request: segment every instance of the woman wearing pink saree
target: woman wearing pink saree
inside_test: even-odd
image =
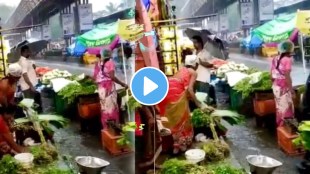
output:
[[[128,88],[127,84],[126,84],[118,79],[115,75],[115,65],[112,59],[111,60],[112,53],[110,49],[103,49],[101,52],[101,58],[95,66],[94,73],[94,78],[96,81],[98,85],[98,91],[100,99],[101,109],[101,118],[102,128],[106,128],[107,126],[107,121],[110,120],[114,120],[119,123],[119,112],[117,100],[117,93],[115,85],[116,82],[125,88]]]
[[[284,119],[289,118],[293,118],[294,116],[293,89],[292,85],[291,72],[293,57],[292,59],[292,54],[294,50],[294,44],[290,41],[285,41],[282,43],[280,43],[279,47],[279,51],[280,55],[275,57],[272,61],[271,72],[271,74],[273,82],[273,86],[272,86],[275,99],[276,107],[276,122],[278,127],[283,126],[284,122]]]

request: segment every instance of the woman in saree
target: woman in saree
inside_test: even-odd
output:
[[[94,73],[94,78],[96,81],[98,85],[98,91],[100,100],[101,108],[101,118],[102,128],[107,128],[107,122],[108,120],[112,120],[116,122],[117,124],[119,121],[119,110],[117,100],[117,93],[115,85],[116,82],[125,88],[128,88],[127,84],[126,84],[118,79],[115,75],[115,65],[112,59],[112,53],[110,49],[103,49],[101,52],[101,58],[95,66]]]
[[[293,91],[291,75],[292,63],[292,54],[294,50],[294,44],[290,41],[285,41],[281,43],[280,43],[278,48],[279,50],[280,55],[273,58],[271,68],[271,74],[273,82],[273,86],[272,87],[275,99],[276,107],[276,122],[278,127],[283,126],[284,122],[284,119],[289,118],[293,118],[294,116],[294,108],[293,97],[294,91]]]
[[[198,108],[201,104],[196,97],[194,91],[194,86],[197,76],[196,70],[198,65],[196,62],[196,55],[187,55],[185,59],[185,66],[180,69],[172,78],[169,78],[169,90],[167,95],[163,101],[159,104],[158,104],[160,115],[167,118],[167,122],[163,122],[164,127],[170,129],[173,140],[173,153],[179,153],[180,151],[184,151],[191,145],[193,137],[193,128],[190,119],[190,114],[189,101],[191,100],[195,103]]]

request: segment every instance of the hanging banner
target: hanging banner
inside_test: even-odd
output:
[[[141,39],[144,35],[144,25],[140,24],[135,24],[135,20],[134,19],[132,20],[119,20],[118,23],[118,29],[117,33],[120,37],[122,39],[127,41],[134,42]]]
[[[229,24],[227,11],[226,9],[222,11],[219,16],[220,26],[220,28],[219,28],[221,32],[225,32],[229,30]]]
[[[259,2],[259,17],[260,21],[272,20],[274,17],[274,4],[273,0],[261,0],[257,1]]]
[[[51,38],[51,30],[49,25],[43,25],[42,28],[43,40],[50,40]]]
[[[310,10],[307,10],[303,11],[298,11],[297,13],[296,24],[296,28],[299,29],[300,32],[305,35],[310,36]]]
[[[242,24],[242,27],[248,27],[253,25],[254,23],[254,5],[253,0],[239,0],[240,8],[240,12]]]
[[[82,4],[78,6],[79,21],[80,25],[80,29],[81,31],[90,30],[93,28],[93,19],[92,4]]]
[[[64,36],[70,36],[74,35],[75,31],[74,33],[75,30],[74,29],[74,15],[72,14],[62,14],[62,22],[63,32]]]

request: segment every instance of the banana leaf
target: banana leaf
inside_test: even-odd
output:
[[[34,101],[35,100],[26,98],[22,100],[19,104],[19,106],[23,107],[30,108],[34,105]]]
[[[55,115],[38,115],[38,119],[40,123],[43,122],[47,122],[53,124],[55,127],[60,128],[65,127],[69,122],[69,120],[61,116]],[[19,124],[31,123],[30,119],[26,117],[23,118],[15,119],[15,121],[18,125]]]
[[[240,124],[244,122],[244,117],[241,115],[235,112],[228,110],[214,110],[211,114],[210,116],[213,117],[219,117],[224,120],[228,122],[231,125],[235,125]]]

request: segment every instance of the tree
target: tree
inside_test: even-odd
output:
[[[105,10],[101,11],[104,13],[108,15],[109,14],[111,14],[116,12],[124,8],[125,4],[123,3],[122,3],[118,5],[117,5],[114,3],[110,2],[105,8]]]

